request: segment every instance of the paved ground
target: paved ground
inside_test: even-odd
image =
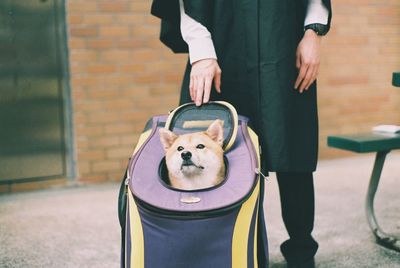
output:
[[[73,188],[55,189],[26,193],[0,195],[0,267],[119,267],[119,228],[116,211],[118,184],[104,184]],[[400,254],[377,246],[369,230],[364,213],[364,201],[369,175],[373,162],[373,154],[343,159],[321,161],[316,175],[317,211],[314,236],[320,242],[320,249],[317,256],[317,267],[400,267]],[[400,154],[393,154],[388,156],[376,202],[377,214],[383,228],[390,232],[400,234]],[[279,196],[275,179],[273,176],[267,184],[267,192],[265,201],[270,250],[271,266],[277,268],[286,267],[279,251],[279,243],[287,238],[280,215]]]

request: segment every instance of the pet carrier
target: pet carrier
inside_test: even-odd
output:
[[[264,180],[260,168],[260,154],[257,134],[248,126],[248,119],[242,116],[238,116],[233,106],[225,102],[211,102],[198,107],[192,103],[179,106],[167,116],[155,116],[148,121],[129,162],[120,191],[119,202],[119,217],[122,230],[122,242],[121,267],[148,268],[223,268],[268,267],[268,252],[266,232],[263,211]],[[178,134],[205,130],[214,119],[221,119],[224,123],[224,140],[223,144],[226,169],[225,178],[221,184],[209,188],[189,191],[173,189],[168,183],[168,174],[164,158],[165,152],[161,144],[158,129],[164,127]]]

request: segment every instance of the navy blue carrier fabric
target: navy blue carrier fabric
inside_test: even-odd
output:
[[[146,268],[158,268],[156,267],[168,268],[232,268],[232,239],[236,218],[240,208],[236,209],[228,214],[209,218],[199,219],[175,219],[167,218],[151,215],[139,208],[139,212],[143,228],[144,239],[145,265]],[[242,242],[247,244],[247,241]]]

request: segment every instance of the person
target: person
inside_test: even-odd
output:
[[[279,187],[283,220],[290,238],[281,244],[281,251],[287,262],[289,267],[315,267],[314,258],[319,245],[312,236],[314,221],[314,196],[313,173],[316,169],[318,149],[318,124],[316,82],[319,70],[321,37],[329,31],[332,15],[330,0],[305,0],[287,1],[261,0],[153,0],[151,13],[161,19],[160,40],[176,53],[190,53],[182,84],[180,99],[181,104],[193,101],[198,105],[213,100],[224,100],[233,104],[240,114],[249,117],[259,137],[262,151],[262,165],[265,172],[276,172]]]

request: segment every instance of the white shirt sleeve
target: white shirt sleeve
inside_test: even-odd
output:
[[[325,6],[322,2],[322,0],[309,0],[304,26],[311,24],[316,23],[327,25],[328,24],[328,20],[329,12]]]
[[[216,60],[217,58],[211,35],[207,28],[195,20],[190,17],[186,14],[184,9],[183,0],[179,0],[180,4],[180,11],[181,19],[180,28],[182,37],[184,41],[188,44],[189,50],[189,56],[191,64],[199,60],[211,58]],[[304,26],[314,23],[318,23],[327,25],[329,13],[327,9],[321,0],[309,0]]]
[[[207,59],[211,58],[216,60],[217,58],[211,35],[207,28],[198,22],[187,15],[184,10],[183,0],[179,0],[180,4],[180,8],[181,20],[180,27],[183,40],[188,44],[189,49],[189,53],[190,63],[192,64],[197,61],[203,59]]]

